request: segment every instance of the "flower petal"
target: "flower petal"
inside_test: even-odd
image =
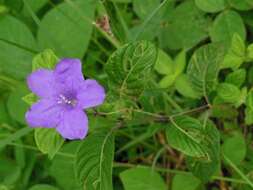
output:
[[[55,100],[51,99],[41,99],[36,103],[32,105],[30,109],[26,114],[26,120],[28,124],[32,127],[42,127],[51,128],[55,127],[59,124],[63,111],[64,111],[62,107],[57,104]]]
[[[63,59],[57,64],[55,69],[54,72],[54,76],[59,88],[60,86],[63,87],[59,89],[61,89],[63,88],[71,90],[77,90],[82,82],[84,81],[84,78],[82,72],[82,65],[80,60],[78,59],[74,59],[67,58]]]
[[[64,138],[72,140],[77,139],[83,139],[86,135],[88,131],[88,119],[85,113],[81,110],[76,109],[72,109],[64,112],[61,122],[60,122],[58,127],[56,128],[57,130],[62,136]]]
[[[48,70],[44,69],[39,69],[28,76],[27,81],[28,86],[32,92],[39,96],[40,97],[50,97],[55,92],[54,87],[53,71]]]
[[[103,87],[95,80],[85,80],[84,84],[82,86],[78,92],[77,96],[78,106],[84,109],[91,107],[93,107],[99,105],[103,103],[105,98],[105,91]]]

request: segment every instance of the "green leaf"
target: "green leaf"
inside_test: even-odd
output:
[[[193,118],[186,116],[182,117],[177,117],[166,129],[166,135],[168,144],[174,148],[182,152],[187,155],[195,157],[206,157],[208,156],[206,151],[202,145],[202,141],[204,137],[202,124],[197,120]]]
[[[190,174],[189,175],[181,174],[177,174],[173,177],[172,186],[172,190],[197,190],[200,185],[201,185],[201,181],[197,178],[194,176]]]
[[[251,90],[248,94],[246,99],[246,103],[245,116],[245,122],[248,126],[249,125],[253,124],[253,91]]]
[[[239,165],[244,159],[246,155],[246,144],[245,139],[242,133],[238,132],[236,132],[232,134],[233,135],[226,138],[225,139],[223,144],[222,147],[223,154],[231,160],[234,164]]]
[[[38,54],[33,58],[32,65],[32,70],[34,71],[42,68],[51,70],[54,69],[55,66],[59,60],[58,58],[51,49],[47,49],[42,52]]]
[[[206,12],[213,13],[221,11],[225,8],[225,1],[223,0],[195,0],[196,5],[202,10]]]
[[[236,86],[232,84],[226,83],[222,83],[218,85],[217,89],[217,93],[218,95],[224,102],[229,103],[234,103],[239,101],[240,93],[240,89]]]
[[[37,128],[36,127],[34,136],[36,144],[38,148],[42,153],[47,154],[48,154],[49,158],[52,159],[64,143],[64,140],[55,129],[51,128]]]
[[[247,52],[246,57],[247,57],[247,61],[253,61],[253,44],[250,44],[247,48]]]
[[[78,0],[71,3],[67,2],[59,5],[48,12],[43,18],[39,27],[38,34],[38,41],[41,48],[49,48],[55,51],[58,56],[63,57],[71,57],[82,58],[88,46],[91,35],[92,29],[92,22],[94,15],[96,0],[88,0],[84,1],[82,0]]]
[[[77,190],[83,190],[82,186],[79,184],[76,178],[74,170],[74,166],[75,154],[79,145],[80,145],[80,141],[72,141],[67,143],[60,149],[61,155],[56,155],[52,161],[51,160],[51,165],[49,169],[49,173],[50,177],[54,178],[60,188],[60,190],[72,190],[70,189]]]
[[[248,10],[253,9],[253,1],[251,0],[228,0],[229,4],[234,8],[238,10],[243,10],[241,11],[245,10]]]
[[[143,0],[133,0],[133,8],[135,12],[138,16],[139,17],[144,20],[149,16],[151,12],[159,6],[160,2],[159,0],[146,0],[144,4]]]
[[[161,80],[159,83],[159,87],[163,88],[167,88],[171,86],[171,84],[172,86],[176,78],[176,76],[174,75],[168,75],[166,76],[162,79]]]
[[[187,1],[182,3],[178,6],[170,13],[170,17],[168,19],[168,24],[162,29],[161,34],[160,41],[165,45],[171,49],[188,49],[197,45],[201,41],[205,39],[208,35],[207,29],[211,20],[203,14],[205,13],[198,9],[193,1]]]
[[[227,75],[226,79],[225,80],[226,83],[229,83],[234,85],[238,87],[239,89],[244,82],[245,82],[246,78],[246,70],[244,69],[239,69]]]
[[[39,184],[35,185],[28,189],[31,190],[59,190],[59,189],[53,186],[45,184]]]
[[[220,135],[218,130],[214,124],[211,121],[207,120],[208,121],[204,121],[204,138],[201,143],[207,153],[208,157],[208,159],[200,159],[196,158],[188,157],[187,162],[188,167],[193,174],[201,180],[201,181],[206,182],[218,171],[220,164]]]
[[[159,190],[165,190],[167,189],[165,184],[162,178],[158,173],[154,171],[150,168],[146,168],[136,167],[138,168],[134,168],[126,170],[120,173],[120,178],[123,184],[125,190]]]
[[[178,92],[185,97],[193,98],[194,99],[199,98],[199,96],[197,94],[193,89],[191,85],[190,80],[188,76],[189,75],[184,74],[180,74],[182,75],[179,75],[175,81],[175,87]]]
[[[11,16],[3,16],[0,20],[0,50],[1,48],[0,55],[0,66],[4,73],[10,75],[16,79],[24,79],[31,71],[31,63],[34,52],[32,51],[36,50],[36,45],[35,40],[32,34],[26,26],[21,22],[15,18]]]
[[[26,86],[22,84],[23,85],[19,85],[15,90],[11,92],[7,101],[7,108],[11,117],[17,121],[23,124],[26,124],[25,118],[25,114],[29,107],[22,99],[25,95],[29,93],[29,91]]]
[[[183,49],[176,57],[174,61],[174,75],[178,76],[179,74],[183,73],[186,65],[186,53]]]
[[[85,189],[104,190],[112,190],[112,168],[114,153],[114,137],[112,129],[108,133],[108,130],[101,130],[98,132],[94,133],[86,138],[82,143],[79,148],[76,155],[75,165],[75,169],[76,175],[79,181]]]
[[[229,11],[225,11],[217,16],[210,31],[210,35],[213,42],[221,42],[226,46],[224,47],[229,48],[234,34],[236,33],[240,36],[242,40],[245,40],[246,36],[246,30],[243,21],[241,17],[237,12],[230,10]]]
[[[231,68],[235,70],[236,69],[241,66],[241,64],[245,61],[246,57],[245,55],[246,53],[246,49],[245,44],[241,37],[236,33],[235,33],[232,38],[232,42],[230,47],[226,55],[225,56],[224,60],[222,64],[222,68]]]
[[[155,67],[154,67],[156,71],[160,74],[165,75],[173,74],[173,63],[174,65],[173,61],[169,55],[162,50],[159,50],[158,53],[157,61],[156,62]]]
[[[217,81],[217,78],[221,62],[223,61],[223,49],[219,46],[216,44],[209,44],[204,46],[203,46],[194,52],[187,69],[187,74],[189,77],[191,83],[194,90],[198,96],[205,96],[214,89],[214,87]]]
[[[31,106],[32,105],[36,102],[37,102],[38,98],[35,94],[31,93],[29,94],[28,94],[23,97],[22,96],[22,100],[26,103]]]
[[[136,42],[128,44],[116,50],[109,59],[105,67],[105,70],[110,80],[108,81],[110,87],[114,92],[114,93],[120,97],[125,96],[140,96],[144,89],[151,75],[151,72],[154,66],[157,59],[157,51],[154,45],[148,42],[144,41],[139,41],[141,42]]]

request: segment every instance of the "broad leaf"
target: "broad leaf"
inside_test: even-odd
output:
[[[80,146],[77,152],[75,163],[75,169],[76,175],[79,181],[85,189],[104,190],[112,190],[112,168],[114,153],[114,136],[112,130],[108,131],[109,130],[101,130],[98,132],[94,133],[86,138]]]
[[[51,128],[37,128],[36,130],[35,128],[35,133],[34,135],[36,144],[38,148],[42,153],[47,154],[48,154],[49,158],[52,159],[64,143],[64,140],[55,129]]]
[[[92,25],[95,8],[96,0],[79,0],[77,1],[73,1],[70,3],[69,1],[65,2],[54,8],[45,15],[40,24],[38,32],[38,41],[41,48],[50,48],[54,50],[58,56],[63,57],[73,57],[82,58],[88,46],[91,35],[92,29]]]
[[[0,50],[1,48],[0,55],[0,66],[4,73],[8,74],[17,79],[24,79],[27,75],[27,74],[31,72],[31,63],[34,52],[32,51],[36,51],[36,45],[35,40],[32,34],[26,26],[21,22],[15,18],[11,16],[3,16],[0,20]]]
[[[35,185],[28,189],[31,190],[60,190],[58,188],[50,185],[44,184],[39,184]]]
[[[243,83],[245,82],[246,76],[246,70],[244,69],[239,69],[235,71],[227,75],[227,76],[225,80],[226,83],[229,83],[234,85],[240,88]]]
[[[237,12],[233,11],[224,11],[223,13],[219,14],[216,18],[210,31],[211,38],[213,42],[221,42],[226,46],[224,47],[229,48],[234,34],[236,33],[244,40],[245,40],[246,34],[245,26],[241,17]]]
[[[217,93],[218,95],[224,102],[229,103],[234,103],[239,101],[240,95],[240,89],[236,86],[232,84],[226,83],[222,83],[218,85],[217,89]]]
[[[218,130],[214,124],[211,121],[207,120],[208,121],[204,121],[204,127],[203,125],[204,134],[204,138],[201,143],[207,153],[208,157],[208,159],[201,159],[190,157],[187,160],[187,164],[190,170],[193,174],[204,182],[207,182],[210,178],[210,177],[214,175],[216,171],[218,171],[220,163],[220,135]]]
[[[138,168],[134,168],[123,171],[125,172],[120,173],[120,178],[123,183],[124,189],[127,190],[165,190],[167,189],[165,184],[163,180],[159,174],[151,169],[152,168],[146,168],[136,167]]]
[[[194,52],[187,69],[187,75],[188,75],[193,88],[197,94],[197,95],[202,96],[207,96],[209,92],[213,90],[216,83],[219,70],[221,62],[223,61],[223,49],[219,46],[215,44],[210,44],[203,46]]]
[[[198,9],[193,1],[187,1],[182,3],[178,6],[169,14],[168,23],[162,30],[162,33],[160,39],[161,43],[165,46],[174,49],[179,49],[183,48],[187,49],[193,47],[208,36],[208,32],[207,29],[209,25],[210,21],[208,17],[203,14],[205,13]]]
[[[166,128],[166,135],[168,144],[174,148],[182,152],[187,155],[195,157],[208,157],[207,153],[205,149],[202,144],[202,140],[205,138],[204,136],[202,124],[197,120],[193,118],[185,116],[184,117],[180,117],[173,119],[172,123]]]
[[[150,77],[153,68],[156,62],[157,56],[157,51],[154,45],[148,42],[144,41],[139,41],[141,42],[136,42],[128,44],[122,47],[117,50],[113,54],[109,59],[106,65],[105,70],[108,76],[110,89],[114,91],[114,93],[120,97],[129,96],[139,96],[143,91]]]

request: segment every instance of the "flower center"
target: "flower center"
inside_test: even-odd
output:
[[[68,105],[73,107],[77,104],[77,100],[74,98],[69,98],[61,94],[60,93],[57,103],[59,104],[63,104]]]

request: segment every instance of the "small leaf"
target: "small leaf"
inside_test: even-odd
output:
[[[163,88],[167,88],[171,86],[174,82],[176,78],[175,75],[168,75],[164,77],[159,83],[159,87]]]
[[[253,9],[253,1],[251,0],[228,0],[229,4],[234,8],[238,10],[244,11],[247,10]]]
[[[245,122],[248,126],[249,125],[253,124],[253,91],[251,90],[248,94],[246,99],[246,103],[245,116]]]
[[[135,168],[134,168],[126,170],[125,171],[120,173],[120,178],[123,184],[125,190],[165,190],[167,189],[165,184],[162,178],[158,173],[154,171],[150,168],[146,168],[139,167]]]
[[[222,68],[231,68],[235,70],[236,69],[240,67],[243,62],[244,62],[246,58],[245,53],[246,55],[246,49],[245,44],[241,37],[236,33],[233,36],[231,46],[230,46],[228,51],[226,55],[225,56],[224,60],[222,64]]]
[[[218,95],[224,102],[229,103],[234,103],[239,101],[240,93],[240,89],[236,86],[232,84],[226,83],[222,83],[218,85],[217,89],[217,93]]]
[[[168,75],[173,73],[173,63],[174,65],[173,61],[170,56],[163,51],[164,50],[159,50],[158,53],[157,61],[156,62],[155,67],[154,67],[156,71],[160,74],[164,75]]]
[[[244,82],[245,82],[246,76],[246,70],[244,69],[239,69],[235,71],[227,75],[227,76],[225,80],[226,83],[229,83],[234,85],[238,87],[239,89]]]
[[[246,58],[247,56],[247,61],[250,61],[248,62],[253,61],[253,44],[250,44],[247,48],[247,53]]]
[[[55,66],[59,60],[58,58],[51,49],[47,49],[45,50],[41,53],[37,55],[33,58],[32,66],[32,70],[34,71],[42,68],[47,69],[52,69],[50,70],[54,69]]]
[[[25,95],[27,96],[22,97],[22,100],[27,103],[27,104],[31,106],[32,105],[36,102],[37,102],[38,98],[35,94],[31,93],[29,94]]]
[[[183,174],[177,174],[173,177],[172,186],[172,190],[197,190],[200,185],[201,185],[201,181],[197,178],[191,174],[187,175]]]
[[[82,143],[79,148],[77,152],[75,163],[75,170],[78,180],[82,185],[85,189],[104,190],[112,190],[112,168],[114,153],[114,136],[112,130],[108,131],[109,130],[101,130],[98,132],[94,133],[86,138]]]
[[[58,188],[50,185],[44,184],[39,184],[35,185],[28,189],[31,190],[60,190]]]
[[[52,159],[64,143],[64,139],[57,133],[55,129],[51,128],[37,128],[35,129],[35,133],[34,135],[36,144],[38,148],[42,153],[47,154],[48,154],[49,158]]]
[[[176,57],[174,61],[174,75],[178,76],[179,74],[183,73],[186,65],[186,53],[183,49]]]
[[[189,77],[191,83],[194,90],[197,94],[199,96],[205,96],[214,89],[215,84],[216,84],[221,62],[223,61],[223,49],[219,46],[215,44],[209,44],[204,46],[203,46],[194,52],[187,69],[187,74]]]
[[[195,0],[196,5],[202,10],[206,12],[213,13],[221,11],[225,8],[225,1],[223,0]]]
[[[128,44],[116,50],[109,59],[106,65],[105,70],[110,80],[108,81],[110,86],[114,93],[120,97],[129,96],[140,96],[149,80],[150,76],[151,76],[151,72],[156,62],[157,58],[157,51],[154,45],[146,41],[139,41],[141,42],[136,42]]]
[[[242,133],[236,132],[237,133],[233,133],[232,136],[225,138],[224,143],[222,146],[222,150],[224,155],[230,159],[233,163],[237,165],[241,163],[244,159],[246,155],[246,143],[244,137]]]
[[[193,98],[194,99],[199,98],[199,96],[197,94],[193,89],[191,85],[190,80],[188,76],[189,75],[184,74],[180,74],[182,75],[179,75],[175,81],[175,87],[178,92],[185,97]]]

